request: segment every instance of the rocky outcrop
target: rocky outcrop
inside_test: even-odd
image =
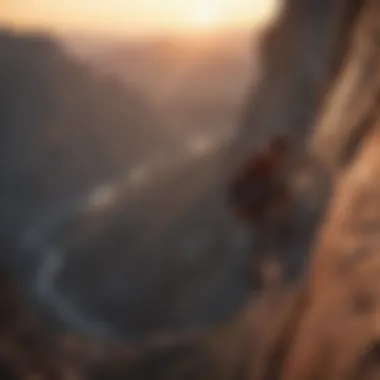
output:
[[[380,88],[378,59],[379,50],[376,38],[379,24],[379,7],[377,1],[368,1],[363,4],[355,23],[340,70],[330,86],[329,94],[323,100],[311,138],[310,151],[330,173],[331,187],[326,209],[315,235],[314,242],[310,247],[310,260],[302,283],[296,285],[297,290],[288,290],[299,300],[291,307],[292,313],[280,318],[280,329],[277,322],[270,322],[271,307],[269,299],[264,301],[268,324],[264,333],[262,328],[254,328],[252,340],[268,339],[267,336],[275,336],[266,348],[262,344],[252,353],[254,366],[250,374],[250,379],[272,379],[295,380],[318,379],[378,379],[380,358],[378,324],[379,252],[380,188],[379,177],[380,163],[379,148],[380,140],[379,107],[378,92]],[[278,298],[286,304],[279,310],[286,310],[290,305],[285,302],[287,291]],[[264,371],[257,370],[263,367]]]

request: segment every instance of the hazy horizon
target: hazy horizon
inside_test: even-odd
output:
[[[61,2],[54,0],[5,0],[0,6],[0,26],[16,29],[43,30],[51,32],[66,33],[80,32],[84,33],[127,34],[144,35],[165,33],[184,34],[254,27],[266,22],[275,11],[278,0],[269,0],[264,2],[259,0],[168,0],[164,2],[155,0],[142,0],[138,2],[115,0],[102,1],[96,0],[89,2],[85,0],[68,0]]]

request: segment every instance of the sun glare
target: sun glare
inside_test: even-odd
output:
[[[197,10],[197,9],[192,12],[192,14],[189,14],[189,24],[194,27],[199,27],[201,28],[206,27],[210,27],[215,25],[218,23],[218,19],[217,15],[214,11],[207,9],[201,9]]]
[[[126,0],[66,0],[61,2],[49,0],[18,0],[9,2],[7,6],[0,5],[0,25],[2,21],[19,27],[34,26],[49,27],[53,29],[76,29],[107,30],[123,32],[145,31],[156,32],[160,30],[184,31],[188,30],[192,31],[224,28],[230,26],[251,26],[266,23],[272,16],[280,1],[276,0],[140,0],[136,1]]]
[[[275,13],[278,4],[278,0],[253,1],[221,0],[188,0],[185,7],[183,7],[178,14],[177,21],[182,22],[182,27],[185,29],[195,30],[200,29],[215,29],[222,28],[234,25],[240,26],[264,23],[268,22]]]
[[[200,2],[192,4],[190,9],[182,16],[186,21],[186,26],[193,29],[197,29],[212,28],[218,26],[223,20],[221,9],[217,5],[219,4],[208,4],[205,2]]]

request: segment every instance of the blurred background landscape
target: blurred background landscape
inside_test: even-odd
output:
[[[60,331],[77,331],[118,340],[148,339],[155,334],[170,332],[190,333],[206,326],[214,326],[241,308],[251,291],[248,277],[246,240],[239,228],[231,227],[231,219],[222,206],[220,180],[223,173],[223,160],[236,133],[246,95],[260,73],[259,61],[260,37],[277,8],[275,1],[166,1],[101,1],[7,0],[0,4],[0,244],[5,252],[1,261],[21,292]]]
[[[62,49],[62,53],[75,64],[83,63],[82,71],[95,70],[94,74],[100,76],[100,80],[112,82],[109,86],[121,87],[132,96],[139,98],[142,106],[147,108],[146,112],[134,111],[138,114],[145,113],[152,121],[144,123],[144,128],[162,136],[156,142],[168,139],[186,141],[185,151],[201,152],[220,142],[229,135],[234,127],[244,94],[250,78],[256,72],[255,61],[257,40],[263,25],[273,13],[276,1],[259,2],[242,0],[237,2],[227,1],[178,1],[158,2],[147,0],[135,4],[114,0],[110,2],[96,1],[90,3],[69,1],[59,5],[56,1],[39,0],[33,2],[14,0],[1,3],[0,27],[4,30],[26,34],[48,35]],[[118,97],[115,93],[107,103],[115,103]],[[125,129],[139,129],[130,123]]]
[[[45,167],[48,161],[54,173],[49,181],[66,194],[87,191],[94,186],[100,186],[102,197],[107,197],[104,184],[116,180],[126,183],[130,192],[136,186],[170,171],[211,154],[215,163],[218,158],[217,152],[230,140],[236,130],[245,94],[258,70],[256,58],[261,30],[274,11],[276,2],[172,1],[163,4],[149,0],[137,5],[127,2],[74,2],[59,3],[54,1],[40,0],[36,2],[13,0],[0,4],[0,31],[1,110],[0,114],[3,160],[15,181],[15,165],[20,168],[22,175],[40,160]],[[23,163],[11,152],[24,152]],[[31,194],[30,179],[23,192]],[[58,160],[62,166],[73,166],[65,169],[57,166]],[[79,162],[86,169],[74,168]],[[68,160],[67,149],[71,152]]]

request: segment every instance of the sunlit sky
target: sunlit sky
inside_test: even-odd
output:
[[[0,23],[6,24],[17,27],[34,27],[58,30],[88,30],[122,32],[155,32],[159,30],[186,31],[206,29],[215,29],[229,27],[252,26],[268,19],[276,7],[278,0],[124,0],[0,0]]]

